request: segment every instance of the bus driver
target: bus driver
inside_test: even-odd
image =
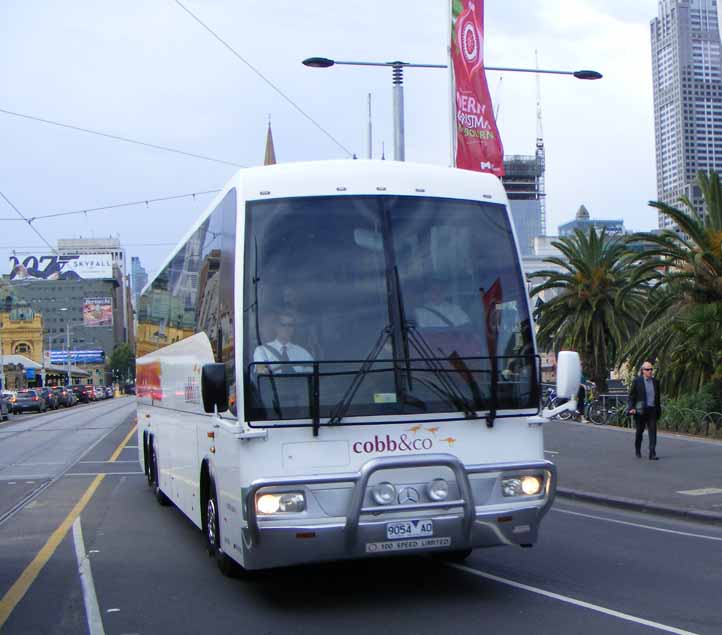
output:
[[[286,311],[278,314],[274,320],[275,339],[270,342],[257,346],[254,352],[254,362],[262,364],[255,366],[257,374],[269,374],[294,372],[299,373],[310,373],[312,369],[308,366],[273,362],[312,362],[313,358],[307,350],[291,341],[296,324],[295,315]]]

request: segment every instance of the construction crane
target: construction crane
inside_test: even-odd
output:
[[[540,74],[536,72],[536,90],[537,94],[536,107],[537,128],[536,133],[536,156],[538,171],[538,185],[541,227],[541,235],[546,236],[546,211],[545,200],[546,196],[545,185],[545,153],[543,135],[541,101]],[[535,58],[537,71],[539,68],[538,55],[538,51],[535,50]]]

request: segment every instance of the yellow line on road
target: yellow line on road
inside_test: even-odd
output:
[[[72,526],[75,520],[86,506],[105,477],[105,473],[95,477],[80,499],[60,525],[53,533],[43,547],[0,601],[0,631],[12,612],[27,592],[45,565],[52,556]],[[111,456],[110,462],[115,461],[130,438],[135,433],[137,426],[137,421],[132,428]]]

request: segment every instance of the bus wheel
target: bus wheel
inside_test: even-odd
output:
[[[218,567],[222,574],[227,577],[238,577],[240,570],[240,566],[222,551],[221,544],[217,497],[214,483],[211,480],[210,484],[205,516],[205,537],[209,555],[215,558]]]
[[[153,445],[150,450],[150,466],[148,479],[153,491],[155,497],[158,503],[162,506],[166,506],[170,505],[170,499],[164,494],[159,485],[157,456]]]
[[[145,469],[147,480],[148,486],[152,488],[154,481],[154,457],[152,449],[153,448],[147,447],[146,452],[146,462]],[[151,439],[149,444],[152,443],[152,439]]]

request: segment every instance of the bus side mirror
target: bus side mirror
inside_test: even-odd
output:
[[[209,363],[202,366],[201,381],[201,391],[204,409],[206,413],[213,413],[217,407],[218,412],[228,411],[228,394],[226,382],[226,371],[224,363]]]
[[[581,379],[581,365],[579,356],[577,352],[569,351],[560,351],[558,355],[557,366],[557,396],[566,399],[575,399],[578,391]]]

